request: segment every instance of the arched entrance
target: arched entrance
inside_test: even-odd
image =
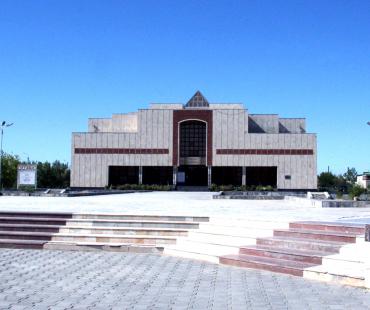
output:
[[[186,120],[179,123],[179,164],[177,182],[179,184],[190,186],[207,186],[207,169],[206,165],[207,151],[207,124],[205,121],[195,120]]]

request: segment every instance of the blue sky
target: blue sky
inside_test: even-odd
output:
[[[284,117],[307,117],[307,131],[318,133],[318,172],[329,169],[337,173],[346,171],[346,167],[354,167],[359,171],[370,170],[370,126],[365,125],[370,119],[370,2],[366,0],[254,1],[139,1],[48,0],[40,1],[1,0],[0,5],[0,119],[16,123],[7,129],[4,138],[4,150],[32,160],[58,160],[70,162],[71,132],[87,130],[87,117],[108,117],[113,113],[128,112],[147,107],[150,102],[186,102],[198,88],[210,102],[242,102],[251,113],[277,113]]]

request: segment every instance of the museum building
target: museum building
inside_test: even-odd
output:
[[[88,132],[77,132],[72,134],[72,152],[71,187],[101,188],[106,186],[128,184],[169,184],[175,186],[208,186],[212,184],[223,185],[260,185],[265,186],[269,185],[282,190],[315,190],[317,186],[317,151],[316,134],[306,132],[305,118],[281,118],[275,114],[251,114],[240,103],[210,103],[198,90],[186,104],[173,104],[153,103],[146,109],[141,109],[136,112],[124,114],[113,114],[111,118],[89,118],[88,123]]]

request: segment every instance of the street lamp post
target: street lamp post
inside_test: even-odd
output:
[[[13,123],[6,123],[6,121],[3,121],[1,124],[1,134],[0,151],[0,190],[1,192],[3,188],[2,175],[2,166],[3,150],[2,145],[3,147],[3,136],[4,128],[9,127],[13,125]]]

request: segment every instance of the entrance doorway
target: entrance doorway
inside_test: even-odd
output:
[[[178,168],[177,181],[178,185],[187,186],[207,186],[208,184],[208,170],[206,166],[181,166]]]
[[[181,186],[208,186],[208,170],[206,166],[207,142],[207,126],[206,122],[197,120],[187,120],[180,123],[179,129],[180,136],[179,143],[180,166],[178,167],[177,184]]]

